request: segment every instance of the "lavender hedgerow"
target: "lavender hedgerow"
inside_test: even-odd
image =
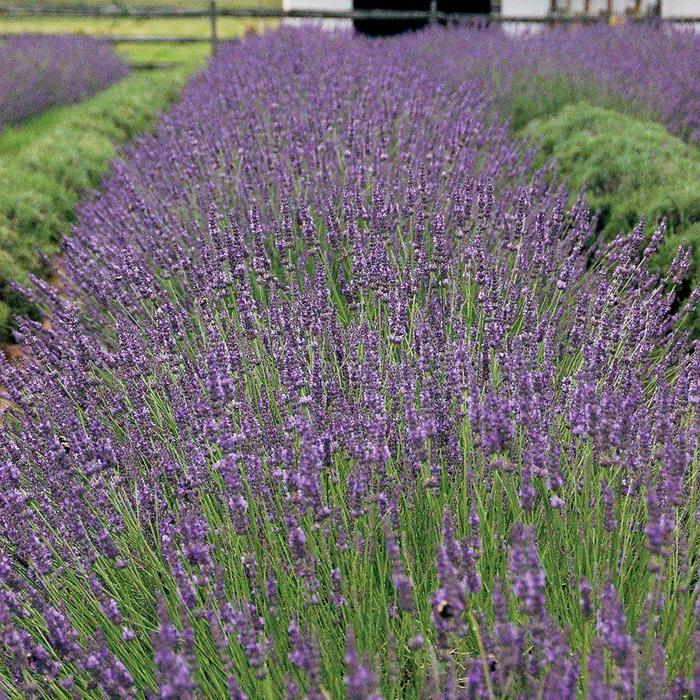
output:
[[[0,129],[39,113],[50,106],[77,102],[102,90],[124,77],[128,70],[127,66],[107,44],[89,37],[65,35],[18,35],[6,38],[0,45]]]
[[[648,272],[638,231],[605,245],[595,239],[583,198],[572,205],[551,171],[531,173],[534,154],[511,142],[481,81],[448,83],[441,66],[413,59],[431,52],[435,33],[373,43],[356,37],[289,29],[228,46],[188,88],[180,104],[114,168],[101,195],[83,206],[74,236],[65,243],[65,278],[62,293],[39,281],[31,294],[53,319],[49,327],[26,321],[20,330],[30,356],[22,367],[3,363],[0,380],[9,403],[0,435],[0,687],[8,696],[108,697],[340,697],[354,695],[461,697],[624,697],[645,692],[654,673],[670,698],[697,686],[697,458],[700,355],[678,328],[674,281]],[[463,39],[444,31],[446,51]]]
[[[605,101],[616,103],[624,102],[631,108],[660,120],[673,132],[695,143],[700,143],[700,35],[692,30],[636,22],[613,27],[600,23],[593,26],[562,26],[546,31],[532,31],[508,34],[502,31],[481,27],[462,32],[454,32],[449,38],[436,34],[433,42],[427,42],[434,68],[453,81],[469,76],[496,79],[492,87],[500,97],[518,98],[518,92],[538,89],[538,80],[563,81],[571,93],[584,99],[593,87]]]

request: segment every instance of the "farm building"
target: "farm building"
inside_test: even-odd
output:
[[[362,32],[370,34],[390,34],[409,29],[418,29],[426,24],[427,20],[416,19],[418,20],[388,20],[384,21],[368,20],[355,20],[355,28]],[[431,6],[430,0],[353,0],[353,8],[357,10],[369,10],[378,9],[412,11],[429,11]],[[437,0],[435,7],[438,11],[446,13],[462,13],[489,14],[492,10],[491,0]]]
[[[431,4],[430,0],[284,0],[283,6],[285,10],[327,10],[340,11],[381,9],[399,11],[428,11]],[[389,34],[411,29],[418,29],[426,24],[426,20],[370,20],[355,20],[354,25],[357,30],[370,34]],[[452,13],[457,12],[462,13],[489,14],[493,9],[492,0],[437,0],[437,9],[441,12]]]
[[[496,12],[507,17],[545,17],[553,11],[569,14],[580,14],[597,15],[608,12],[621,16],[632,13],[659,14],[664,17],[683,17],[696,16],[700,8],[700,0],[437,0],[437,9],[442,12],[485,14]],[[284,10],[334,10],[338,11],[383,9],[390,10],[409,10],[429,11],[431,4],[430,0],[284,0]],[[406,20],[399,22],[394,20],[378,21],[357,20],[354,27],[368,33],[393,33],[407,29],[419,28],[425,24],[425,20]]]

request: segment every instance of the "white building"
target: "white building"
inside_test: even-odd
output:
[[[352,9],[352,0],[283,0],[283,8],[285,11],[296,10],[327,10],[348,11]]]
[[[582,14],[587,7],[589,15],[597,15],[607,12],[609,1],[614,15],[623,15],[634,10],[636,4],[636,0],[553,0],[558,11],[574,14]],[[665,17],[691,17],[700,16],[700,0],[639,0],[640,11],[645,14],[652,12],[659,2],[661,8],[661,15]],[[500,4],[500,13],[505,16],[544,17],[549,13],[552,6],[552,0],[499,0],[493,0],[493,6]],[[284,10],[352,10],[353,0],[283,0]],[[377,0],[377,7],[382,7],[382,0]],[[464,4],[467,9],[470,2],[465,0]],[[429,0],[425,0],[426,10],[429,5]]]
[[[661,16],[686,17],[696,17],[700,16],[700,0],[662,0],[661,11]]]
[[[283,0],[283,8],[285,11],[296,10],[318,10],[341,11],[350,11],[353,7],[353,0]],[[319,22],[325,28],[349,28],[352,26],[350,20],[339,20],[327,19]],[[291,22],[296,23],[304,20],[290,20]]]
[[[501,0],[500,7],[500,14],[505,16],[540,17],[546,16],[549,13],[551,5],[551,0]]]

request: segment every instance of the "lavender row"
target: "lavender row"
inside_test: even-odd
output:
[[[511,142],[480,82],[446,83],[442,72],[413,59],[416,47],[430,51],[431,34],[375,43],[357,38],[288,29],[226,47],[152,136],[143,138],[107,181],[104,193],[83,208],[75,234],[65,245],[65,279],[61,293],[39,282],[34,297],[52,319],[51,326],[24,322],[23,335],[31,360],[0,372],[9,403],[0,438],[0,681],[9,697],[308,698],[684,697],[700,691],[700,606],[698,602],[698,462],[700,357],[677,324],[699,295],[677,308],[674,291],[688,273],[688,249],[682,248],[663,279],[646,268],[664,230],[645,242],[641,227],[608,244],[595,240],[585,200],[568,207],[568,195],[547,171],[530,176],[534,154]]]
[[[526,89],[533,79],[564,80],[585,99],[592,87],[600,93],[599,97],[612,102],[621,99],[638,111],[660,120],[673,132],[692,142],[700,143],[700,34],[692,31],[638,24],[613,27],[600,24],[592,26],[555,28],[540,31],[508,34],[499,29],[484,28],[452,33],[448,39],[439,31],[427,48],[425,39],[417,39],[415,48],[435,67],[440,66],[447,75],[461,79],[465,74],[495,77],[495,91],[505,95]]]
[[[50,106],[77,102],[104,89],[124,77],[127,72],[127,66],[106,43],[87,37],[64,35],[20,35],[0,41],[0,128],[38,114]]]

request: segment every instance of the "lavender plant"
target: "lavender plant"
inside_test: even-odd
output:
[[[612,27],[601,23],[593,26],[569,26],[510,35],[498,29],[479,28],[447,34],[436,32],[433,42],[417,41],[417,46],[436,68],[441,67],[446,74],[460,79],[464,74],[490,76],[494,81],[494,88],[515,110],[514,117],[520,126],[523,117],[517,113],[519,102],[532,103],[529,109],[538,109],[540,118],[562,106],[562,101],[592,100],[606,106],[617,106],[658,119],[672,132],[694,143],[700,143],[700,36],[697,32],[637,23]]]
[[[0,434],[0,685],[8,697],[293,698],[683,697],[700,692],[698,573],[698,461],[700,358],[677,323],[698,297],[675,310],[675,290],[689,262],[682,248],[666,278],[646,269],[663,230],[647,245],[639,228],[609,244],[590,242],[593,226],[582,198],[573,204],[547,171],[530,176],[533,154],[512,142],[505,126],[491,119],[490,97],[478,82],[447,86],[439,71],[411,59],[417,36],[380,43],[311,31],[285,30],[223,48],[206,73],[192,81],[181,104],[115,168],[102,195],[84,207],[74,236],[65,243],[65,281],[61,293],[39,281],[33,296],[53,320],[49,326],[25,321],[21,332],[31,357],[23,367],[3,366],[0,378],[10,402]]]
[[[50,106],[76,102],[100,91],[124,77],[127,72],[127,66],[107,44],[88,37],[65,35],[40,36],[36,35],[17,35],[0,42],[0,128],[38,114]]]

